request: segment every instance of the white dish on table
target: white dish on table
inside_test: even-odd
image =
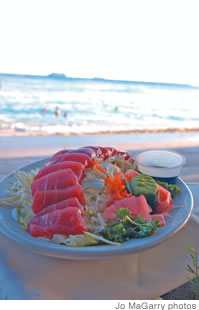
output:
[[[175,234],[186,224],[191,214],[193,207],[193,198],[191,192],[185,183],[178,177],[177,184],[181,190],[181,194],[173,200],[174,210],[171,212],[172,218],[166,218],[166,226],[157,229],[155,233],[149,237],[137,239],[132,239],[118,246],[106,245],[101,245],[73,248],[75,247],[69,247],[33,237],[23,230],[19,224],[13,217],[13,210],[7,207],[0,206],[0,233],[9,239],[25,247],[29,250],[36,252],[40,254],[58,258],[78,260],[96,260],[109,258],[136,253],[155,247]],[[6,191],[10,186],[10,182],[15,180],[13,173],[11,173],[0,182],[0,198],[6,197]],[[31,169],[40,168],[45,164],[46,160],[41,160],[25,166],[19,169],[27,172],[31,170]]]

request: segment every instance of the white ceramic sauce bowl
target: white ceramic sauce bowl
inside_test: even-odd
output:
[[[149,175],[153,177],[162,178],[171,178],[179,176],[182,167],[185,163],[186,161],[185,157],[181,154],[176,152],[164,150],[149,150],[140,153],[136,155],[136,158],[137,166],[140,172]]]

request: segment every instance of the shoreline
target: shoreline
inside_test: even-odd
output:
[[[186,148],[195,147],[199,149],[199,132],[184,132],[156,132],[151,133],[147,132],[134,134],[129,132],[125,133],[90,134],[74,135],[4,135],[0,135],[0,158],[43,156],[48,156],[62,149],[79,147],[89,145],[113,146],[118,149],[135,151],[142,149],[167,148]]]
[[[112,146],[120,150],[125,150],[130,152],[135,156],[137,152],[148,149],[166,149],[176,151],[182,153],[187,160],[185,165],[182,169],[182,177],[185,182],[199,182],[199,167],[198,163],[199,145],[199,132],[161,132],[157,133],[141,133],[133,134],[129,133],[109,134],[67,135],[42,135],[28,136],[20,135],[8,135],[0,136],[0,179],[1,179],[14,170],[27,164],[32,163],[41,159],[47,158],[62,149],[75,148],[91,145]]]
[[[58,136],[56,135],[65,136],[69,136],[96,135],[100,135],[121,134],[141,134],[162,133],[195,133],[195,132],[199,133],[199,127],[197,128],[174,128],[160,129],[162,128],[156,129],[144,129],[120,130],[111,130],[92,132],[58,132],[51,133],[44,131],[27,131],[19,129],[0,129],[0,137],[3,136]]]

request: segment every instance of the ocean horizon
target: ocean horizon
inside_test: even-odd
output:
[[[6,77],[15,78],[21,78],[42,79],[49,79],[66,80],[87,81],[109,82],[116,83],[144,84],[161,86],[178,87],[185,87],[199,89],[199,86],[194,85],[185,83],[170,83],[166,82],[148,81],[143,81],[125,80],[111,79],[99,77],[89,77],[91,78],[81,77],[67,76],[66,74],[62,73],[52,73],[45,75],[39,75],[25,74],[5,73],[0,73],[0,78]]]
[[[68,77],[63,74],[52,73],[46,76],[22,75],[0,73],[0,130],[13,130],[31,133],[43,132],[47,134],[60,133],[71,134],[92,133],[105,132],[150,131],[191,130],[197,130],[199,127],[199,87],[186,84],[182,84],[113,80],[98,78],[82,78]]]

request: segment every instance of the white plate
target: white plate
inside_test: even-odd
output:
[[[38,239],[31,236],[25,231],[21,227],[14,219],[10,208],[0,206],[0,233],[13,241],[25,246],[28,250],[32,250],[40,254],[59,258],[79,260],[92,260],[108,258],[140,252],[158,245],[172,236],[182,228],[187,222],[191,214],[193,207],[193,198],[191,192],[184,182],[178,177],[177,184],[181,190],[181,195],[174,199],[174,210],[171,212],[172,218],[166,218],[166,226],[160,228],[151,236],[145,238],[133,239],[123,243],[121,246],[115,246],[105,245],[91,246],[75,248],[69,247]],[[6,197],[6,191],[10,186],[10,182],[15,180],[12,172],[0,182],[0,198]],[[23,167],[18,170],[28,171],[35,168],[41,168],[44,164],[46,160],[41,160]]]

